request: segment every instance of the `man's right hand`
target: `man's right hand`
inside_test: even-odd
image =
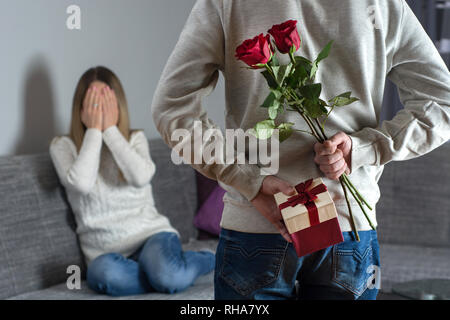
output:
[[[295,189],[289,183],[274,176],[267,176],[263,181],[262,187],[257,195],[251,202],[256,209],[279,230],[280,234],[289,242],[292,242],[292,240],[282,218],[281,213],[276,203],[273,195],[277,193],[282,192],[287,196],[291,196],[295,194]]]

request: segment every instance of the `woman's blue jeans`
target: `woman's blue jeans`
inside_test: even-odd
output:
[[[129,258],[117,253],[110,253],[99,256],[89,264],[87,272],[87,282],[89,287],[96,292],[113,296],[136,295],[151,292],[172,293],[179,292],[191,286],[198,277],[211,272],[214,268],[215,255],[211,252],[203,251],[198,252],[190,251],[183,252],[179,238],[175,233],[161,232],[148,238],[144,245]]]
[[[355,241],[352,232],[343,232],[344,242],[299,258],[292,244],[287,243],[281,235],[275,234],[252,234],[222,229],[216,255],[215,278],[215,299],[221,300],[248,299],[263,300],[278,299],[318,299],[322,300],[341,299],[360,299],[375,300],[378,292],[380,272],[379,246],[376,231],[359,231],[360,242]]]

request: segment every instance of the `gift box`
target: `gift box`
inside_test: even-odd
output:
[[[315,178],[299,184],[295,186],[296,194],[293,196],[287,196],[282,193],[275,194],[275,199],[280,210],[287,229],[290,234],[298,256],[301,257],[311,253],[339,243],[343,242],[343,236],[338,222],[337,213],[334,203],[326,187],[321,178]]]

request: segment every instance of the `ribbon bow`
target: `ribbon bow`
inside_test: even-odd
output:
[[[318,197],[316,195],[327,191],[327,187],[323,183],[316,186],[310,190],[309,189],[314,179],[310,179],[305,182],[297,185],[296,184],[295,189],[299,193],[287,199],[287,201],[279,205],[280,211],[285,208],[290,207],[294,207],[302,203],[307,208],[309,216],[311,226],[316,225],[320,223],[317,207],[314,202]]]

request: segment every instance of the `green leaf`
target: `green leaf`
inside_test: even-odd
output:
[[[279,66],[280,64],[276,54],[275,53],[272,57],[271,61],[269,62],[270,66]]]
[[[316,74],[318,70],[318,64],[316,63],[315,62],[312,66],[310,74],[310,79],[314,79]]]
[[[278,90],[272,90],[266,99],[262,106],[263,107],[268,108],[268,111],[270,119],[276,119],[277,116],[281,106],[282,106],[282,101],[281,101],[283,97],[281,92]]]
[[[288,77],[287,82],[290,87],[295,89],[300,86],[304,84],[305,80],[309,78],[309,74],[306,68],[307,66],[305,63],[301,62],[302,63],[297,63],[295,67],[295,71]]]
[[[292,127],[294,124],[295,123],[287,122],[289,123],[284,123],[280,124],[277,128],[279,131],[279,141],[282,142],[289,138],[292,135],[293,131]]]
[[[318,70],[318,67],[320,62],[328,57],[332,47],[333,41],[330,41],[322,50],[319,54],[317,58],[312,65],[310,76],[310,79],[314,79],[316,74]]]
[[[267,82],[269,87],[272,89],[277,89],[278,87],[278,85],[275,80],[269,72],[270,71],[266,70],[261,73],[265,78]]]
[[[351,96],[351,92],[346,92],[344,93],[339,95],[336,97],[341,97],[350,98]]]
[[[296,68],[299,66],[303,67],[303,68],[306,72],[308,77],[309,77],[311,72],[313,63],[304,57],[298,56],[295,57],[296,63]]]
[[[256,124],[252,132],[253,135],[259,139],[266,140],[264,139],[269,139],[273,134],[275,128],[276,128],[274,120],[270,119],[259,122],[259,123]]]
[[[287,64],[289,65],[285,65],[272,67],[274,74],[279,84],[282,85],[285,79],[289,74],[291,70],[292,66],[292,64]]]
[[[335,105],[336,107],[340,107],[344,106],[349,105],[357,101],[359,101],[359,99],[354,97],[350,98],[345,98],[341,97],[336,99]]]
[[[276,106],[278,108],[280,105],[280,99],[282,95],[280,91],[278,90],[271,90],[271,91],[261,106],[261,107],[268,108]]]
[[[275,120],[278,115],[279,106],[272,106],[274,107],[270,107],[268,110],[269,115],[270,119]]]
[[[316,84],[311,84],[303,86],[299,88],[299,91],[304,98],[305,96],[305,98],[315,102],[319,99],[321,93],[322,87],[320,83]]]
[[[323,115],[326,114],[327,114],[327,110],[325,108],[325,113],[322,108],[324,108],[320,105],[319,101],[314,101],[307,99],[306,99],[303,104],[303,106],[307,114],[312,118],[318,118]]]
[[[353,103],[357,101],[359,101],[359,99],[355,97],[351,97],[351,92],[346,92],[344,93],[339,95],[331,99],[329,102],[332,102],[336,107],[340,107],[348,105]]]
[[[312,61],[311,61],[304,57],[300,56],[295,56],[295,59],[297,63],[300,62],[306,63],[307,64],[312,65]]]
[[[334,41],[330,41],[319,54],[315,62],[317,64],[321,61],[327,58],[328,57],[331,50],[332,45]]]
[[[328,110],[325,108],[328,106],[327,102],[321,99],[319,99],[319,104],[321,109],[324,114],[328,114]]]

